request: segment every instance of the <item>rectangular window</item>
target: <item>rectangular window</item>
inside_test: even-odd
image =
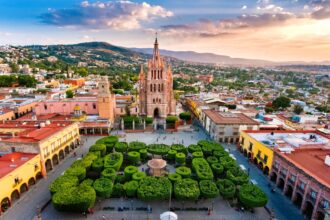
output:
[[[241,145],[244,145],[245,138],[243,136],[241,140]]]
[[[250,142],[249,151],[252,151],[253,147],[253,143]]]
[[[260,158],[261,156],[261,151],[259,150],[258,149],[257,158]]]
[[[326,200],[324,200],[322,204],[324,209],[328,209],[329,207],[329,202]]]
[[[303,182],[301,182],[299,186],[300,188],[300,189],[304,190],[305,188],[305,183]]]
[[[268,156],[266,154],[264,157],[264,163],[267,163],[268,159]]]
[[[314,199],[316,199],[317,195],[317,191],[316,193],[313,189],[311,192],[311,197]]]

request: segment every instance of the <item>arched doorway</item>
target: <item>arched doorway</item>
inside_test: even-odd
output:
[[[10,199],[7,197],[5,198],[1,201],[1,211],[4,212],[8,209],[11,205]]]
[[[73,151],[74,149],[75,148],[73,143],[71,143],[70,146]]]
[[[28,186],[31,187],[32,185],[36,185],[34,184],[36,183],[34,178],[32,177],[31,177],[28,182]]]
[[[46,170],[47,172],[53,169],[51,160],[49,159],[47,159],[45,163]]]
[[[246,158],[248,155],[247,154],[247,150],[245,149],[243,150],[243,154]]]
[[[312,203],[309,201],[307,201],[305,207],[304,211],[303,212],[304,215],[306,215],[307,219],[311,219],[312,217],[314,207]]]
[[[263,169],[263,163],[261,162],[259,162],[258,166],[262,171]]]
[[[291,185],[287,185],[287,188],[285,194],[288,198],[291,198],[292,196],[293,191],[293,187]]]
[[[274,172],[271,173],[271,178],[269,179],[273,182],[276,182],[277,178],[277,174]]]
[[[316,215],[316,220],[324,220],[325,219],[325,215],[324,212],[320,211],[318,211]]]
[[[65,149],[65,155],[67,155],[71,152],[69,150],[69,146],[66,146]]]
[[[35,178],[37,182],[39,180],[42,179],[42,177],[43,177],[41,172],[39,172],[35,175],[37,176]]]
[[[284,179],[282,178],[280,178],[277,185],[279,189],[280,188],[282,190],[283,190],[285,183]]]
[[[52,161],[54,166],[58,164],[59,162],[57,154],[56,154],[52,157]]]
[[[20,194],[24,193],[24,192],[28,191],[28,187],[26,183],[23,183],[20,187]]]
[[[18,190],[14,190],[11,195],[11,204],[13,204],[20,198],[20,194],[19,194]]]
[[[303,197],[300,193],[296,193],[295,200],[294,198],[294,203],[300,210],[302,203]]]
[[[248,156],[248,158],[251,159],[252,155],[249,151]]]
[[[255,165],[258,165],[258,159],[255,157],[253,161]]]
[[[154,111],[154,115],[153,113],[154,118],[159,118],[160,116],[159,108],[155,108]]]
[[[263,173],[267,175],[268,177],[269,173],[269,169],[268,166],[265,166],[264,169]]]
[[[59,152],[59,159],[62,160],[64,159],[64,152],[65,151],[61,150]]]

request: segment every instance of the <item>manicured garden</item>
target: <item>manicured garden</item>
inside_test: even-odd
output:
[[[268,200],[266,195],[258,186],[251,184],[247,173],[240,168],[236,162],[220,144],[211,141],[201,140],[195,145],[186,146],[179,144],[168,145],[162,144],[153,144],[147,145],[142,142],[135,141],[130,143],[122,142],[115,136],[110,136],[101,139],[91,146],[88,154],[73,163],[63,174],[50,184],[49,189],[52,196],[52,203],[56,210],[60,211],[83,212],[93,207],[97,198],[106,199],[125,197],[130,198],[136,198],[143,201],[159,201],[172,199],[179,201],[193,201],[197,202],[201,199],[213,199],[220,196],[234,206],[242,206],[248,209],[265,206]],[[174,173],[166,172],[165,176],[161,177],[149,176],[148,171],[137,168],[146,163],[155,155],[161,156],[167,163],[176,168]]]

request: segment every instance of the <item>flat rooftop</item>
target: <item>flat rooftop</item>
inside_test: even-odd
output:
[[[330,188],[330,175],[325,175],[330,173],[330,166],[326,165],[325,162],[325,157],[330,154],[330,149],[320,148],[309,148],[307,149],[299,149],[289,154],[280,153],[279,150],[276,150],[278,155],[288,161],[294,164],[297,168],[301,169],[307,173],[310,176],[316,179],[316,180],[329,188]]]
[[[1,142],[28,143],[36,143],[49,137],[55,133],[67,127],[74,123],[70,121],[52,122],[48,124],[44,121],[6,121],[0,124],[0,132]]]
[[[235,113],[227,112],[223,112],[207,109],[203,110],[203,111],[214,123],[219,124],[224,124],[224,125],[228,124],[247,125],[259,125],[259,123],[251,118],[242,113]]]
[[[294,150],[298,148],[311,148],[330,147],[330,139],[324,136],[319,134],[315,131],[296,131],[280,130],[278,131],[245,131],[245,133],[249,134],[251,137],[269,147],[274,148],[291,148]]]
[[[39,154],[15,152],[14,153],[6,154],[0,157],[0,178],[4,177],[5,176],[19,167],[26,163],[33,158]]]

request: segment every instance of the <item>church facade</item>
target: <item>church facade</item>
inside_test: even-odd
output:
[[[169,115],[176,115],[176,103],[174,98],[173,87],[173,78],[172,73],[171,66],[166,64],[163,57],[161,57],[157,37],[155,40],[152,59],[149,60],[147,64],[147,70],[146,75],[142,64],[139,77],[139,90],[140,114],[149,117],[160,118],[164,118]]]

